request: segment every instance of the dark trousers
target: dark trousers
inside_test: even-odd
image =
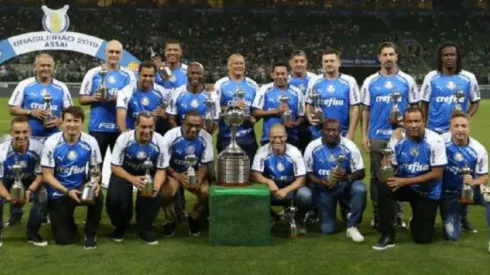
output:
[[[412,218],[410,224],[411,235],[415,243],[422,244],[426,244],[431,242],[433,237],[434,227],[439,201],[429,199],[419,193],[408,186],[403,187],[393,192],[391,188],[382,183],[378,185],[378,204],[379,226],[379,230],[382,235],[390,235],[394,237],[396,236],[395,220],[395,209],[397,201],[406,201],[410,202],[412,210]]]
[[[253,161],[255,154],[258,149],[258,146],[255,138],[255,134],[252,135],[248,135],[243,137],[239,137],[235,140],[237,140],[237,144],[245,151],[249,158],[251,165]],[[220,153],[230,144],[231,138],[227,138],[218,136],[217,145],[216,143],[218,153]]]
[[[107,192],[106,207],[109,217],[113,226],[118,230],[124,231],[127,225],[127,221],[132,219],[133,211],[133,185],[130,183],[116,176],[111,176]],[[141,197],[138,192],[136,203],[137,222],[140,232],[152,230],[152,226],[157,217],[160,205],[162,200],[160,193],[154,198],[148,197]]]
[[[299,150],[303,153],[308,145],[312,140],[312,137],[308,122],[306,122],[306,123],[299,126],[299,130],[297,146]]]
[[[77,226],[74,219],[74,211],[77,206],[83,206],[68,197],[62,197],[64,198],[54,199],[48,201],[48,211],[50,216],[52,233],[54,237],[55,243],[63,245],[73,243],[75,237],[77,233]],[[84,231],[86,236],[96,236],[97,230],[99,226],[101,218],[104,198],[101,191],[95,199],[94,205],[87,205],[87,212],[85,220],[85,226]]]
[[[33,193],[30,200],[31,204],[31,207],[27,223],[26,234],[28,236],[38,233],[42,223],[45,219],[47,211],[47,207],[46,202],[42,203],[38,200],[37,194]],[[0,232],[3,227],[3,202],[0,202]],[[12,210],[13,205],[10,205],[10,209]],[[15,208],[22,210],[19,206]]]
[[[99,146],[100,151],[102,160],[104,160],[104,158],[106,154],[107,149],[110,145],[111,151],[114,147],[114,145],[116,141],[120,134],[119,133],[115,133],[95,132],[92,131],[88,133],[95,138]],[[101,165],[101,170],[102,168],[102,163]]]

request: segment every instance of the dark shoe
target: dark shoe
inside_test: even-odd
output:
[[[3,245],[3,234],[1,228],[0,230],[0,247],[4,246]]]
[[[168,238],[174,236],[175,234],[175,230],[177,223],[175,222],[173,223],[165,223],[163,227],[163,233],[164,237]]]
[[[155,245],[159,243],[157,239],[153,233],[151,232],[142,232],[139,234],[139,238],[144,242],[149,245]]]
[[[188,218],[189,234],[196,237],[200,235],[199,219],[194,219],[189,216]]]
[[[38,233],[32,233],[27,236],[27,241],[32,244],[39,247],[43,247],[48,245],[48,242],[43,239]]]
[[[375,217],[370,223],[370,225],[373,229],[378,230],[379,226],[379,223],[377,218]]]
[[[6,227],[9,227],[14,226],[18,224],[20,224],[22,217],[20,216],[11,216],[7,223],[6,222]]]
[[[396,228],[400,230],[403,229],[407,229],[407,225],[406,224],[402,219],[403,218],[396,218],[395,225]]]
[[[394,237],[387,235],[383,236],[381,236],[381,237],[376,244],[373,245],[372,248],[379,251],[384,250],[391,248],[395,246],[395,241]]]
[[[111,237],[112,240],[116,242],[122,242],[124,239],[125,234],[124,229],[117,229],[117,227]]]
[[[87,236],[86,234],[85,239],[85,243],[84,248],[87,250],[92,249],[96,249],[97,247],[96,236]]]
[[[461,222],[461,226],[464,231],[467,231],[471,233],[476,233],[479,231],[475,229],[474,229],[471,224],[467,218],[463,218]]]

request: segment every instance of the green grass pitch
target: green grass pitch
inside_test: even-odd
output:
[[[49,225],[43,225],[40,232],[49,242],[48,247],[40,248],[28,244],[25,239],[25,227],[27,219],[28,205],[24,209],[26,213],[21,224],[4,230],[4,244],[0,251],[0,274],[176,274],[357,274],[454,274],[458,273],[471,274],[489,274],[488,263],[490,256],[488,249],[488,231],[483,213],[483,208],[479,206],[470,206],[470,220],[478,230],[478,234],[462,233],[461,238],[458,242],[443,241],[440,217],[438,217],[433,244],[427,245],[416,245],[412,243],[408,232],[399,232],[396,247],[387,251],[377,252],[371,248],[380,235],[368,226],[372,216],[370,199],[360,229],[367,241],[358,245],[345,237],[345,224],[339,223],[338,233],[330,236],[324,236],[318,233],[318,225],[310,226],[308,235],[295,240],[273,237],[272,245],[267,247],[214,247],[209,244],[207,231],[198,238],[192,238],[187,235],[187,225],[179,224],[176,236],[169,239],[160,238],[160,245],[148,246],[138,240],[136,231],[129,231],[123,243],[114,243],[108,237],[113,230],[104,208],[103,218],[98,237],[98,250],[84,251],[81,239],[79,244],[66,246],[56,246],[51,236]],[[480,109],[473,122],[471,134],[488,148],[490,144],[490,135],[487,131],[490,127],[490,101],[482,101]],[[7,133],[10,119],[7,108],[0,111],[0,133]],[[82,235],[84,208],[79,208],[76,213],[80,233]],[[157,224],[159,237],[162,231],[160,226],[163,222],[163,214],[160,212]],[[405,221],[410,218],[410,207],[405,203]],[[189,201],[186,207],[192,207],[194,198],[188,195]],[[261,124],[257,124],[257,133],[261,133]],[[7,104],[7,98],[0,98],[0,102]],[[4,212],[4,222],[7,218],[7,206]],[[369,164],[366,155],[364,155],[365,164]],[[358,134],[356,141],[357,145],[360,139]]]

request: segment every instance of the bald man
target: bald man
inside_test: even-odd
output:
[[[291,200],[295,200],[298,207],[299,233],[304,235],[306,231],[304,224],[304,216],[310,207],[312,199],[312,194],[310,189],[305,186],[306,169],[304,161],[300,151],[297,147],[286,143],[288,137],[285,127],[281,124],[274,124],[269,131],[269,142],[258,149],[253,162],[251,180],[267,185],[271,191],[271,205],[277,205],[286,206],[290,205]]]
[[[228,76],[222,78],[215,83],[214,87],[216,91],[220,106],[223,113],[225,112],[228,106],[236,106],[242,108],[248,116],[244,123],[238,127],[236,132],[237,142],[240,146],[247,154],[252,164],[253,158],[258,148],[254,127],[256,120],[250,115],[251,111],[251,105],[259,88],[255,81],[245,76],[245,62],[244,57],[240,54],[234,54],[229,57],[227,66],[228,70]],[[217,143],[217,149],[219,153],[229,145],[231,138],[230,126],[221,118],[219,125],[219,129]]]
[[[103,158],[105,157],[106,151],[109,145],[112,149],[120,132],[116,122],[116,101],[118,93],[127,85],[134,85],[136,81],[133,73],[128,69],[121,67],[120,63],[123,52],[122,44],[119,41],[113,40],[107,43],[105,51],[105,63],[88,71],[83,80],[79,94],[80,105],[90,105],[89,134],[93,136],[97,141]],[[107,87],[107,93],[103,93],[103,86]]]

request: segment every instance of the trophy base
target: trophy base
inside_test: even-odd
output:
[[[11,202],[13,204],[25,204],[25,198],[15,198],[17,199],[12,199]]]
[[[153,190],[151,191],[140,191],[139,196],[142,197],[153,197]]]
[[[465,204],[472,204],[475,202],[473,201],[475,200],[471,199],[460,198],[459,201],[460,203]]]
[[[96,202],[92,199],[89,199],[85,200],[80,200],[80,203],[84,205],[94,205],[95,203]]]
[[[223,182],[218,182],[215,184],[219,186],[232,187],[242,187],[251,185],[251,183],[249,182],[235,183],[225,182],[227,183]]]

